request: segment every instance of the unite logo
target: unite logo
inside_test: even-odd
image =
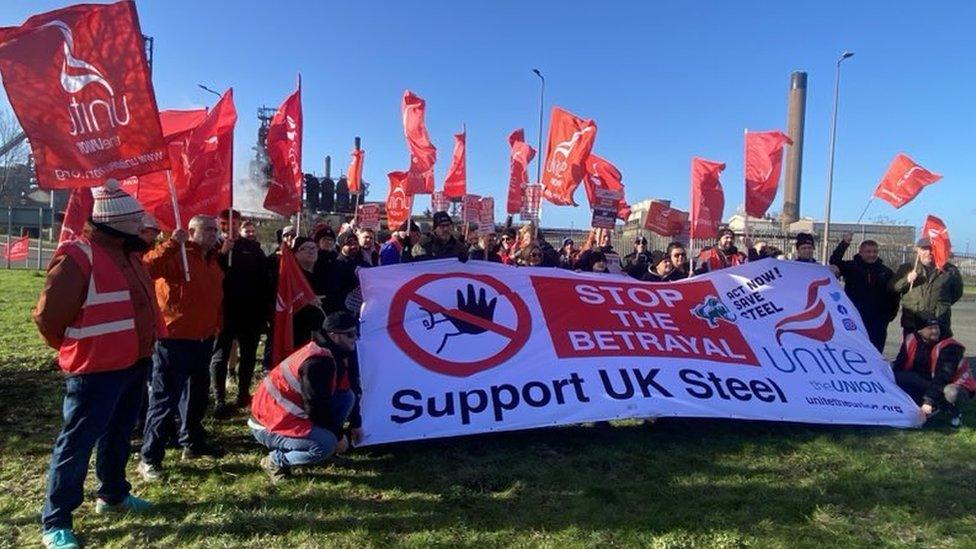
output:
[[[830,279],[820,279],[810,283],[807,292],[807,301],[805,310],[781,320],[775,325],[775,337],[778,344],[782,345],[782,336],[788,334],[794,334],[818,341],[825,342],[830,341],[834,334],[834,326],[827,305],[819,295],[819,288],[829,285]]]
[[[69,118],[71,122],[70,135],[77,136],[101,132],[104,124],[107,128],[129,125],[130,115],[125,95],[121,95],[121,109],[114,89],[100,70],[90,63],[74,57],[74,42],[71,28],[64,21],[56,20],[41,26],[38,30],[53,28],[61,32],[64,57],[60,74],[60,82],[62,87],[71,97],[68,107]],[[75,96],[91,84],[101,86],[108,94],[108,101],[101,99],[95,99],[79,102]]]
[[[548,167],[549,171],[556,177],[561,177],[563,173],[568,167],[568,159],[576,144],[584,134],[593,130],[592,126],[588,126],[580,130],[575,131],[568,140],[558,143],[553,150],[553,157]]]

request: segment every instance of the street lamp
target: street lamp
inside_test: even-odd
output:
[[[855,54],[849,51],[845,51],[836,62],[834,97],[830,137],[827,184],[827,190],[825,220],[822,244],[822,263],[827,264],[827,256],[832,200],[832,187],[834,160],[836,137],[836,128],[838,108],[839,94],[840,71],[841,63],[846,59],[851,57]]]
[[[544,117],[544,102],[545,78],[538,68],[533,69],[533,73],[539,77],[541,81],[539,117],[538,144],[537,183],[541,183],[541,171],[542,163],[545,161],[542,149],[542,140]]]
[[[202,84],[197,84],[197,86],[205,91],[206,91],[215,95],[219,98],[222,97],[222,94]]]

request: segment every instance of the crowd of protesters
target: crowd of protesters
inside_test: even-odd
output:
[[[94,210],[82,237],[58,249],[33,316],[43,337],[58,353],[59,366],[68,374],[63,426],[54,448],[42,518],[47,545],[72,547],[72,513],[83,501],[83,485],[92,451],[96,451],[97,513],[144,511],[150,504],[132,495],[125,471],[134,426],[141,425],[138,473],[147,481],[164,481],[166,448],[177,443],[183,460],[220,457],[224,452],[206,431],[203,421],[209,409],[218,420],[245,414],[253,437],[268,450],[260,464],[275,481],[289,475],[292,467],[316,464],[355,446],[362,438],[358,404],[360,392],[356,346],[360,294],[357,270],[395,264],[449,258],[524,267],[561,269],[591,273],[616,273],[651,283],[672,282],[758,260],[785,258],[784,253],[768,244],[742,239],[743,251],[736,247],[736,234],[726,227],[693,261],[688,247],[676,240],[661,250],[649,250],[647,238],[638,237],[623,257],[612,247],[609,231],[593,230],[582,244],[565,237],[555,249],[532,222],[515,228],[510,220],[497,232],[484,233],[457,223],[445,212],[434,213],[429,233],[411,219],[397,227],[383,243],[372,230],[347,223],[335,228],[321,223],[303,235],[292,225],[277,232],[277,248],[265,255],[253,224],[231,209],[216,217],[194,216],[186,227],[162,238],[159,227],[132,197],[111,183],[94,191]],[[848,232],[837,245],[828,263],[862,318],[872,344],[883,353],[888,326],[900,311],[904,340],[895,363],[896,381],[931,415],[944,410],[958,426],[960,404],[973,395],[976,385],[964,363],[964,347],[952,338],[951,307],[962,296],[962,279],[952,263],[937,269],[928,240],[917,241],[915,260],[891,271],[878,256],[878,243],[864,239],[851,261],[844,258],[853,236]],[[273,365],[270,352],[279,264],[287,247],[318,299],[293,314],[294,354]],[[815,238],[805,233],[797,234],[793,260],[814,264]],[[251,397],[261,335],[266,336],[261,379]],[[235,347],[241,356],[232,375],[229,367]],[[237,385],[233,401],[228,396],[228,377]]]

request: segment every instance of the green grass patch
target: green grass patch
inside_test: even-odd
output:
[[[112,520],[93,514],[94,473],[90,474],[85,503],[76,513],[76,529],[90,547],[352,547],[398,545],[582,547],[612,545],[664,547],[931,546],[971,545],[976,537],[976,515],[969,500],[976,487],[976,431],[968,427],[952,431],[941,421],[926,430],[843,428],[737,421],[663,420],[653,424],[619,422],[610,427],[579,426],[400,444],[359,450],[343,461],[305,471],[286,482],[272,486],[257,465],[262,452],[247,432],[243,417],[206,424],[230,454],[224,459],[181,463],[175,450],[167,454],[168,481],[149,486],[133,475],[134,492],[159,504],[155,514]],[[0,548],[38,545],[39,515],[51,445],[59,429],[62,382],[30,319],[30,310],[43,283],[41,275],[24,271],[0,271],[0,478]]]

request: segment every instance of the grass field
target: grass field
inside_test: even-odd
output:
[[[407,545],[628,546],[786,547],[807,546],[976,546],[976,518],[971,497],[976,491],[976,431],[969,427],[953,431],[943,423],[918,431],[803,426],[752,422],[668,420],[649,425],[623,423],[608,427],[573,427],[395,445],[358,451],[342,462],[310,471],[274,486],[258,468],[260,453],[240,418],[207,424],[230,453],[224,460],[181,463],[175,450],[166,455],[170,477],[165,484],[147,485],[133,475],[134,492],[158,504],[155,514],[111,520],[93,514],[93,473],[89,476],[88,501],[76,514],[76,530],[89,547],[278,547]],[[62,383],[28,316],[44,279],[38,273],[4,271],[0,273],[0,499],[0,547],[36,546],[39,542],[38,518],[51,445],[59,429]]]

